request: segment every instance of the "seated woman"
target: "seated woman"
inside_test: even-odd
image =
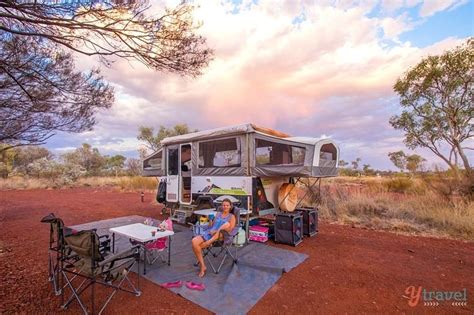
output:
[[[207,269],[205,265],[204,260],[202,253],[202,249],[209,247],[212,243],[219,239],[220,231],[226,231],[230,233],[234,228],[236,223],[236,217],[231,213],[232,205],[231,201],[228,199],[224,199],[222,203],[222,212],[218,212],[215,218],[209,227],[203,235],[196,236],[192,239],[192,243],[193,251],[200,265],[199,277],[203,277]]]

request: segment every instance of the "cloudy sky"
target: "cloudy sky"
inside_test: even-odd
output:
[[[169,127],[182,122],[201,130],[249,122],[276,129],[296,136],[331,137],[340,145],[342,159],[349,161],[358,157],[375,168],[386,169],[392,167],[386,153],[404,148],[402,135],[388,124],[389,117],[399,112],[398,100],[392,89],[397,78],[427,55],[440,53],[461,43],[474,34],[474,2],[462,0],[412,0],[308,1],[304,0],[224,1],[202,0],[195,14],[195,20],[203,23],[199,32],[207,38],[208,44],[215,52],[214,60],[199,78],[192,79],[170,74],[156,73],[140,65],[124,61],[116,61],[111,68],[102,68],[106,79],[115,86],[117,92],[115,104],[111,109],[98,115],[98,123],[93,131],[77,134],[57,134],[46,145],[56,153],[68,151],[86,141],[107,154],[121,154],[131,157],[138,157],[137,148],[141,145],[136,139],[138,126],[143,125],[157,128],[161,125]],[[77,67],[89,68],[93,61],[80,56]],[[426,151],[419,150],[431,163],[440,162]],[[155,1],[154,8],[163,7],[163,2],[172,5],[172,1]]]

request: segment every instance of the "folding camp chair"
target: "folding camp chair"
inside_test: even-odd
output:
[[[128,277],[129,271],[133,268],[136,263],[139,264],[139,246],[134,246],[120,253],[114,254],[100,248],[100,243],[99,238],[95,230],[85,230],[65,237],[66,247],[76,254],[80,258],[72,265],[65,265],[61,272],[68,287],[71,291],[71,296],[62,306],[65,310],[75,299],[85,314],[89,314],[88,310],[81,298],[81,294],[85,292],[87,288],[91,287],[91,313],[95,315],[95,285],[98,284],[112,289],[112,291],[106,299],[99,311],[100,315],[116,293],[119,290],[131,293],[137,296],[141,295],[139,287],[140,276],[138,272],[138,282],[137,289]],[[126,280],[131,289],[123,288],[122,286]],[[79,281],[74,281],[74,277],[83,280],[78,286],[74,286]]]
[[[62,288],[60,276],[61,261],[65,261],[63,257],[67,256],[69,260],[65,263],[73,263],[77,258],[77,256],[71,254],[71,252],[66,252],[64,236],[72,234],[75,231],[65,226],[62,219],[55,216],[54,213],[50,213],[50,214],[42,218],[41,223],[50,223],[50,232],[48,254],[48,280],[52,283],[55,294],[59,296],[62,292]]]
[[[240,208],[233,206],[231,213],[235,216],[236,220],[236,224],[234,228],[230,233],[226,231],[220,231],[220,235],[219,240],[215,242],[209,247],[203,250],[203,256],[209,264],[214,272],[214,273],[218,274],[225,262],[228,257],[232,258],[232,262],[233,264],[238,262],[237,255],[237,247],[234,246],[234,239],[237,237],[240,225]],[[213,260],[222,256],[217,269]],[[232,248],[235,248],[235,252],[232,254]],[[211,255],[213,258],[215,259],[211,259]]]
[[[67,247],[66,248],[65,237],[78,232],[70,228],[66,227],[62,219],[58,217],[56,217],[54,213],[51,213],[41,219],[41,222],[50,224],[50,232],[48,254],[48,280],[52,283],[53,289],[56,295],[61,295],[64,286],[61,282],[61,275],[60,270],[62,264],[72,265],[80,258]],[[100,251],[103,252],[110,250],[111,241],[107,234],[99,237],[100,241]]]

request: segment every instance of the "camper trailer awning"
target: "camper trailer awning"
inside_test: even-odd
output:
[[[283,138],[289,137],[289,135],[285,133],[268,128],[256,126],[255,124],[247,123],[245,124],[237,125],[213,129],[202,131],[171,137],[166,138],[161,141],[161,145],[168,145],[176,143],[181,143],[218,137],[250,133],[254,132],[258,132],[262,133],[276,137]]]

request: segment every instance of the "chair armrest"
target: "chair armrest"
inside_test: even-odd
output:
[[[109,263],[132,256],[137,254],[139,249],[140,245],[135,245],[128,249],[123,251],[116,254],[109,255],[109,256],[98,264],[101,267]]]

